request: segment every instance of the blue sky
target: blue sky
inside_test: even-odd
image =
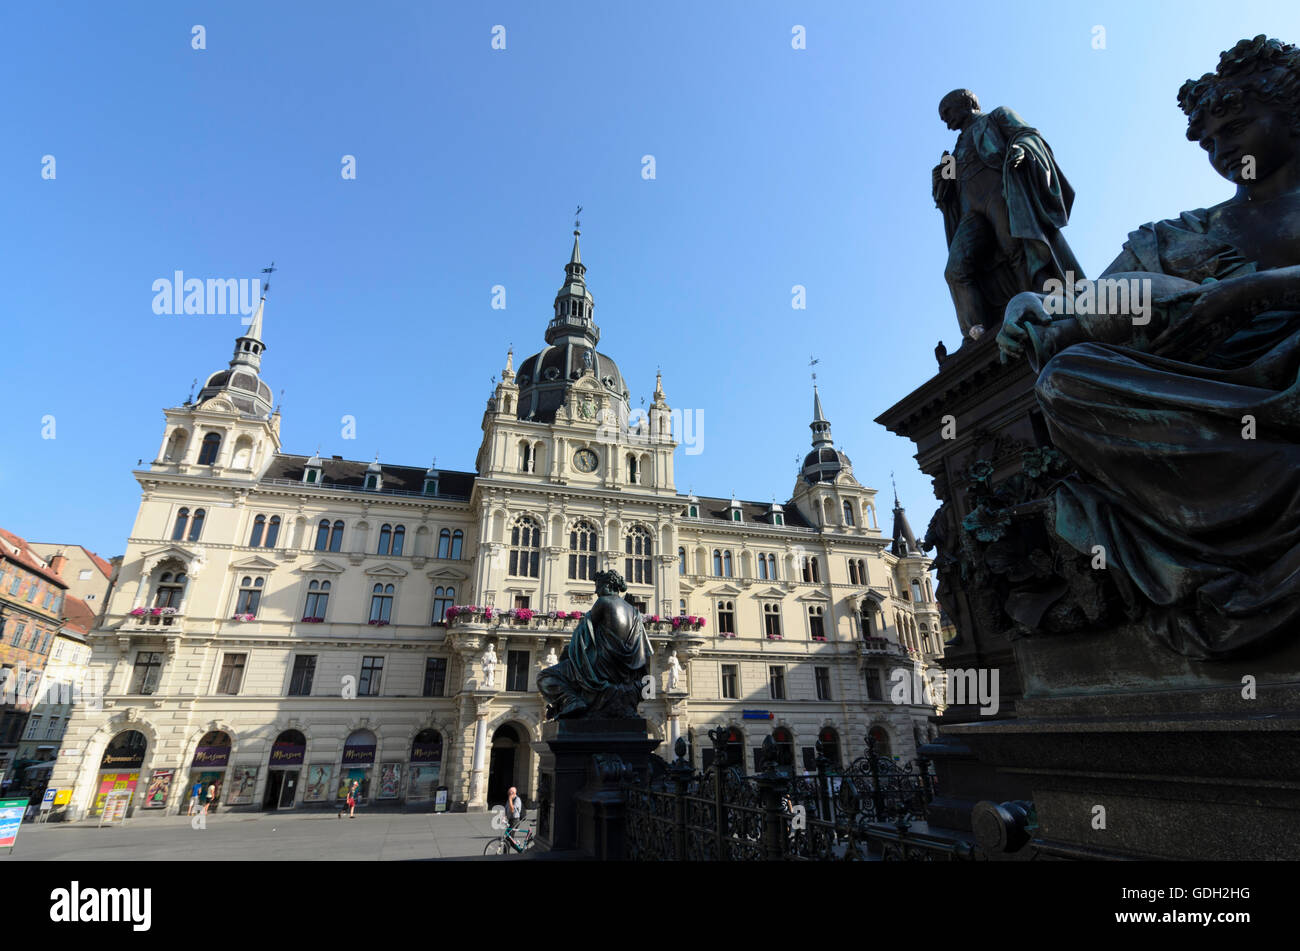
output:
[[[130,470],[159,451],[164,407],[183,402],[192,383],[227,364],[239,318],[154,315],[152,282],[180,270],[194,277],[252,277],[273,259],[278,267],[266,311],[264,379],[283,397],[283,449],[405,464],[472,469],[489,385],[512,342],[518,359],[538,349],[570,247],[574,206],[583,204],[583,250],[604,350],[618,361],[638,406],[660,366],[671,405],[704,411],[703,452],[676,460],[679,490],[760,500],[787,498],[811,434],[810,354],[837,444],[853,458],[858,479],[888,495],[891,470],[918,533],[936,506],[910,445],[872,420],[935,372],[934,342],[959,343],[943,272],[943,220],[930,199],[930,169],[955,137],[937,120],[937,100],[955,86],[975,89],[986,109],[1008,104],[1044,133],[1078,195],[1067,237],[1089,274],[1100,272],[1140,223],[1220,201],[1231,192],[1185,135],[1175,96],[1183,80],[1213,69],[1221,50],[1257,32],[1300,42],[1300,6],[1290,2],[883,5],[860,3],[167,3],[7,5],[0,34],[0,200],[6,360],[0,391],[0,525],[31,539],[81,543],[107,556],[122,552],[140,497]],[[794,284],[807,287],[807,310],[791,309]],[[341,438],[341,416],[357,417],[356,440]],[[206,50],[191,49],[192,25],[206,27]],[[506,287],[507,309],[491,309],[491,288]],[[356,156],[356,180],[341,178],[343,155]],[[791,49],[793,26],[806,28],[806,50]],[[56,179],[41,178],[42,156],[55,156]],[[492,28],[505,26],[506,49],[492,50]],[[642,179],[645,154],[655,156],[655,180]],[[42,439],[43,417],[55,417],[55,439]],[[1093,49],[1093,27],[1105,27],[1105,49]]]

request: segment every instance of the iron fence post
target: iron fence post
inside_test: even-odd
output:
[[[693,767],[685,758],[687,748],[684,738],[679,737],[675,745],[676,760],[669,766],[669,774],[674,790],[674,828],[673,841],[675,854],[672,859],[683,862],[686,858],[687,824],[687,812],[685,799],[694,771]]]

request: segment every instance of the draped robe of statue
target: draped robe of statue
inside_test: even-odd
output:
[[[970,214],[973,196],[962,191],[983,186],[969,178],[973,173],[967,164],[996,172],[992,187],[1000,180],[1010,238],[1014,245],[1011,259],[996,263],[985,260],[976,277],[991,315],[999,315],[1009,298],[1024,290],[1040,290],[1048,279],[1083,278],[1083,270],[1060,230],[1067,225],[1075,194],[1056,163],[1051,148],[1039,133],[1010,108],[999,107],[975,117],[970,126],[960,134],[956,155],[959,160],[959,185],[938,202],[943,215],[947,242],[951,249],[965,215]],[[1008,156],[1012,145],[1020,145],[1027,154],[1019,166],[1012,166]]]
[[[581,619],[561,655],[559,663],[542,671],[538,677],[538,688],[556,716],[561,718],[581,716],[635,717],[641,691],[641,679],[647,672],[653,652],[640,612],[616,593],[603,593]]]
[[[1099,342],[1075,343],[1045,361],[1035,388],[1054,442],[1076,464],[1084,478],[1068,478],[1053,493],[1056,533],[1085,556],[1103,546],[1107,574],[1116,584],[1134,619],[1141,618],[1159,641],[1192,658],[1220,658],[1296,634],[1300,620],[1300,309],[1269,310],[1237,322],[1237,329],[1179,320],[1191,308],[1189,294],[1157,299],[1151,322],[1123,346]],[[1214,213],[1200,208],[1132,232],[1119,258],[1106,272],[1153,272],[1201,284],[1265,270],[1208,231]],[[1043,357],[1029,356],[1036,369]]]

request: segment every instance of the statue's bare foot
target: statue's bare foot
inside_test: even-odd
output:
[[[968,335],[971,340],[978,340],[985,333],[985,327],[982,325],[975,325],[970,328]]]

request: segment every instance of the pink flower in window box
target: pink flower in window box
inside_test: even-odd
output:
[[[143,607],[137,607],[129,612],[130,616],[135,617],[139,617],[143,616],[147,613],[147,609]]]

